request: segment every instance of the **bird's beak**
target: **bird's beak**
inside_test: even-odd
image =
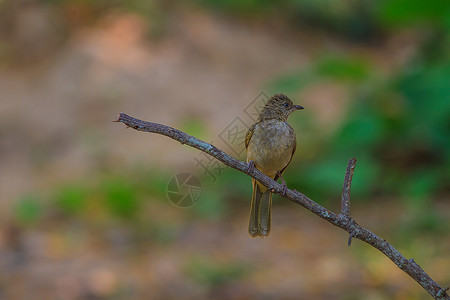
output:
[[[305,108],[299,105],[293,105],[292,108],[292,110],[296,111],[294,110],[301,110]]]

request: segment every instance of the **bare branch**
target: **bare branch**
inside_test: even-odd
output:
[[[341,210],[341,214],[346,217],[350,217],[350,195],[352,180],[354,172],[356,162],[356,158],[353,158],[349,160],[345,176],[342,195]]]
[[[212,156],[226,165],[247,174],[261,183],[273,192],[302,206],[326,221],[348,232],[351,237],[361,240],[372,246],[380,251],[390,259],[402,270],[421,285],[430,295],[436,299],[450,299],[446,289],[440,286],[412,259],[407,259],[387,241],[379,237],[369,230],[362,227],[349,217],[349,199],[352,177],[356,160],[350,160],[347,170],[342,199],[342,213],[336,214],[328,210],[310,199],[298,191],[288,189],[283,196],[283,186],[270,178],[255,168],[249,168],[247,163],[237,160],[228,155],[223,151],[212,145],[176,129],[171,127],[156,123],[147,122],[134,118],[123,113],[120,113],[114,122],[121,122],[128,126],[140,131],[161,134],[204,152]]]
[[[352,181],[355,167],[356,163],[356,158],[353,158],[349,160],[344,180],[344,181],[341,204],[341,217],[346,218],[350,219],[350,194]],[[353,235],[353,231],[349,232],[348,246],[350,246],[352,241]]]

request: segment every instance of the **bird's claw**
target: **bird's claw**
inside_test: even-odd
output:
[[[285,196],[287,192],[288,189],[285,183],[283,183],[282,186],[282,195]]]
[[[277,173],[282,182],[282,195],[285,196],[287,192],[288,188],[287,189],[287,185],[286,183],[282,177],[280,172],[278,171]]]
[[[248,163],[247,173],[249,173],[253,171],[255,167],[255,164],[253,160],[250,160]]]

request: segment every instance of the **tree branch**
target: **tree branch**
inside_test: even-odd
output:
[[[353,158],[349,160],[345,175],[342,195],[341,206],[341,216],[345,218],[350,219],[350,194],[352,181],[355,167],[356,163],[356,158]],[[350,247],[353,236],[353,232],[350,232],[348,242],[348,247],[349,245]]]
[[[402,270],[421,285],[428,293],[436,299],[450,299],[447,293],[448,288],[443,288],[436,283],[413,259],[407,259],[387,241],[379,237],[372,232],[356,223],[350,216],[350,195],[351,183],[356,162],[354,158],[349,160],[343,188],[341,214],[336,214],[328,210],[310,199],[300,192],[288,189],[283,196],[283,186],[270,178],[255,168],[248,168],[248,164],[235,159],[216,147],[199,139],[174,128],[160,124],[143,121],[124,114],[120,113],[115,121],[124,123],[126,125],[139,131],[161,134],[204,152],[212,156],[226,165],[247,174],[261,183],[273,192],[302,206],[326,221],[346,231],[350,234],[349,245],[352,237],[367,243],[380,251],[390,259]]]
[[[353,158],[349,160],[345,176],[342,195],[341,210],[341,214],[346,217],[350,217],[350,194],[352,181],[355,167],[356,163],[356,158]]]

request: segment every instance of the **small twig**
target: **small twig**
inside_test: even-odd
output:
[[[352,226],[353,221],[350,216],[350,198],[351,186],[355,167],[356,163],[356,158],[351,158],[348,162],[344,180],[342,195],[341,202],[341,211],[340,215],[343,220],[348,220],[348,230],[349,234],[348,245],[349,247],[355,234],[354,231],[354,226]]]
[[[342,195],[341,206],[341,214],[346,217],[350,217],[350,195],[352,180],[355,168],[356,160],[356,158],[353,158],[349,160],[345,176]]]
[[[280,184],[276,182],[255,168],[249,168],[248,164],[233,158],[221,150],[212,145],[171,127],[155,123],[147,122],[134,118],[123,113],[120,113],[114,122],[121,122],[128,126],[140,131],[162,134],[189,146],[193,147],[206,153],[212,156],[226,165],[247,174],[275,193],[300,205],[312,212],[321,218],[336,226],[341,228],[351,234],[351,237],[361,240],[367,243],[380,251],[390,259],[402,270],[421,285],[430,295],[437,299],[450,299],[445,289],[440,286],[417,264],[412,260],[407,259],[389,243],[372,232],[367,229],[362,227],[349,217],[349,198],[351,181],[351,177],[347,178],[347,174],[345,181],[349,183],[348,188],[343,194],[348,193],[344,206],[348,207],[339,214],[333,213],[310,199],[300,192],[288,189],[287,190]],[[353,174],[352,168],[346,172]],[[347,188],[344,183],[344,190]]]

